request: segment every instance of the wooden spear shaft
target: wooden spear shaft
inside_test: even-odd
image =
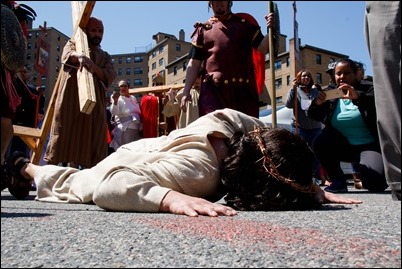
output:
[[[271,98],[272,116],[272,127],[275,128],[277,127],[276,103],[275,79],[275,72],[274,65],[275,57],[273,35],[273,30],[267,27],[267,30],[269,34],[269,55],[270,61],[271,81],[270,94]],[[273,1],[268,1],[268,13],[273,13],[274,11]]]
[[[294,44],[294,56],[295,76],[296,78],[298,67],[298,63],[297,65],[298,60],[296,56],[299,52],[298,50],[299,48],[295,46],[298,44],[298,25],[296,19],[296,13],[297,11],[296,6],[296,2],[295,0],[293,4],[294,18]],[[295,119],[295,133],[299,135],[298,118],[298,85],[294,90],[294,106],[293,110]]]

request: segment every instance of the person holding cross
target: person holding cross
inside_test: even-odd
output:
[[[49,142],[44,159],[50,164],[70,163],[71,166],[82,167],[92,167],[107,156],[108,152],[108,147],[106,139],[106,118],[105,114],[106,106],[106,100],[105,96],[108,86],[113,82],[117,75],[114,69],[111,56],[105,51],[101,49],[100,45],[104,34],[104,27],[102,21],[96,17],[91,17],[88,22],[86,27],[86,31],[90,53],[90,57],[86,57],[83,53],[75,51],[75,39],[70,39],[65,46],[63,51],[62,60],[63,67],[60,72],[61,80],[59,85],[57,97],[55,104],[55,112],[52,123]],[[77,78],[78,70],[81,70],[85,68],[93,75],[96,95],[96,103],[90,115],[82,113],[79,108],[79,91],[85,89],[80,89],[77,82]]]

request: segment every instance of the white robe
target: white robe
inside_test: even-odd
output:
[[[192,196],[204,198],[217,197],[220,181],[219,161],[208,139],[208,135],[216,137],[225,137],[230,138],[236,131],[249,132],[256,126],[264,126],[264,123],[255,118],[231,109],[223,109],[207,114],[189,125],[185,128],[174,130],[167,136],[143,139],[121,146],[117,151],[90,169],[78,170],[74,168],[48,165],[40,167],[35,176],[38,192],[36,199],[40,201],[76,203],[94,203],[103,209],[117,211],[158,212],[161,201],[170,190],[174,190]]]

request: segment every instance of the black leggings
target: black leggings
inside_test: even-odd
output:
[[[364,188],[374,192],[384,191],[388,186],[386,182],[382,157],[379,146],[375,144],[355,145],[351,145],[343,135],[331,128],[324,128],[321,134],[316,137],[313,147],[314,151],[322,166],[323,166],[332,182],[339,181],[346,183],[347,178],[345,176],[341,167],[340,162],[349,162],[358,164],[356,168],[360,174],[360,177]]]

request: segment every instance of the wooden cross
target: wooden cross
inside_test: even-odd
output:
[[[96,1],[86,1],[83,6],[80,1],[71,1],[74,32],[74,37],[76,49],[77,52],[82,52],[85,56],[90,57],[87,36],[85,29],[93,9]],[[96,94],[94,84],[94,79],[92,73],[88,72],[87,68],[82,68],[82,70],[78,70],[77,75],[79,94],[80,108],[81,112],[86,114],[90,114],[96,102]]]
[[[164,85],[148,87],[137,88],[129,89],[129,94],[137,94],[156,93],[162,93],[167,91],[172,88],[173,89],[179,89],[184,88],[185,84],[183,83],[180,84]]]
[[[59,75],[58,77],[52,93],[41,129],[21,126],[17,125],[13,125],[14,133],[15,136],[19,136],[32,150],[31,162],[35,164],[39,163],[46,140],[50,130],[54,112],[55,103],[57,96],[61,78]],[[87,1],[83,4],[79,1],[71,1],[72,5],[74,30],[73,36],[76,41],[76,46],[77,50],[82,52],[89,57],[89,52],[86,34],[84,30],[90,17],[96,1]],[[81,73],[76,75],[80,78],[78,81],[80,100],[80,108],[82,113],[90,114],[95,103],[95,93],[92,73],[83,68]]]

